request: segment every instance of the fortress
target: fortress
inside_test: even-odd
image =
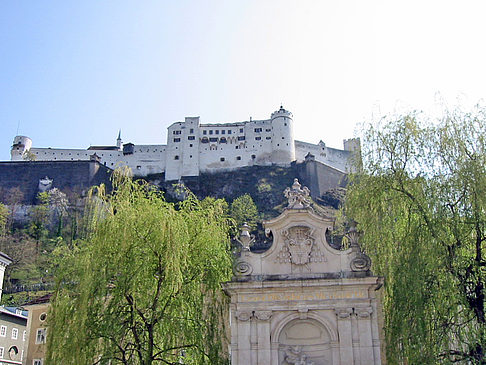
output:
[[[341,172],[349,171],[350,156],[361,148],[359,139],[344,140],[343,150],[328,147],[321,140],[318,145],[294,140],[292,113],[282,107],[278,110],[272,113],[270,119],[262,120],[253,120],[233,123],[201,124],[199,117],[186,117],[184,122],[176,122],[169,126],[166,145],[136,145],[132,143],[123,144],[119,133],[115,146],[91,146],[87,149],[32,148],[32,140],[25,136],[15,136],[11,151],[11,161],[20,161],[30,159],[37,161],[84,161],[95,160],[112,169],[118,166],[128,166],[136,177],[164,173],[166,182],[189,176],[199,176],[200,172],[215,172],[234,169],[247,166],[267,166],[271,165],[288,166],[294,161],[301,162],[310,157]]]

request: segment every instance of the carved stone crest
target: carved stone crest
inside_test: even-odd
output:
[[[276,257],[275,262],[281,263],[291,263],[297,265],[303,266],[313,262],[323,262],[327,261],[325,256],[314,242],[313,232],[310,227],[302,226],[294,226],[281,232],[281,234],[284,239],[284,245]]]
[[[314,238],[311,236],[311,232],[310,228],[302,226],[295,226],[283,231],[282,234],[284,238],[285,244],[287,248],[290,255],[290,261],[294,264],[299,265],[303,265],[307,264],[310,260],[310,256],[314,242]]]
[[[288,199],[288,205],[287,209],[302,209],[309,208],[311,203],[310,196],[310,190],[306,187],[301,188],[301,185],[296,177],[293,184],[291,188],[286,188],[284,192],[284,196]]]

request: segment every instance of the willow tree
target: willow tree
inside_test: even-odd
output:
[[[413,113],[395,118],[385,118],[379,123],[367,127],[364,134],[362,157],[362,169],[352,177],[346,201],[346,214],[358,222],[363,234],[363,245],[372,259],[375,273],[385,276],[385,293],[384,301],[387,356],[390,364],[432,364],[441,363],[486,364],[486,326],[485,307],[486,259],[486,111],[478,107],[470,114],[459,111],[449,112],[439,120],[430,120],[420,113]]]
[[[222,343],[225,337],[225,305],[219,282],[228,279],[231,266],[227,221],[223,213],[224,201],[216,200],[199,201],[192,196],[178,205],[166,202],[159,193],[149,187],[124,177],[118,177],[114,182],[114,194],[107,196],[100,192],[92,202],[89,217],[98,217],[90,226],[94,229],[84,242],[65,252],[57,274],[57,288],[53,298],[49,326],[47,364],[215,364],[226,363]],[[98,207],[103,212],[93,215],[92,206]]]

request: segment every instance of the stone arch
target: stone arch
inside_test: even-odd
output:
[[[329,321],[314,313],[308,312],[305,317],[308,319],[312,319],[320,323],[327,331],[329,333],[331,342],[338,342],[338,335],[337,331],[334,327]],[[271,343],[277,343],[280,336],[281,332],[285,327],[288,324],[292,321],[301,318],[301,313],[296,313],[289,315],[282,319],[273,330],[271,333]]]
[[[331,324],[323,318],[312,313],[295,313],[281,320],[272,333],[271,342],[271,346],[278,361],[278,365],[301,364],[326,365],[332,363],[335,356],[334,349],[337,342],[337,333]]]

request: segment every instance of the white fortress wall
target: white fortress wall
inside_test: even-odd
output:
[[[113,166],[111,164],[107,164],[108,167],[113,168],[120,166],[127,166],[131,169],[134,176],[146,176],[152,174],[164,173],[166,165],[166,145],[133,145],[133,153],[120,152],[120,156]],[[101,162],[104,163],[103,157]],[[100,155],[97,150],[97,155]]]
[[[167,138],[166,159],[165,180],[175,180],[180,178],[182,171],[182,157],[183,150],[181,141],[183,137],[182,134],[182,127],[184,126],[184,122],[177,122],[169,126],[168,131]]]
[[[31,138],[24,136],[16,136],[11,151],[11,161],[23,160],[25,152],[30,150],[38,161],[64,161],[89,160],[95,153],[101,163],[111,168],[119,166],[129,166],[135,176],[143,176],[165,172],[165,180],[176,180],[184,176],[198,176],[200,172],[213,172],[255,165],[265,166],[270,165],[288,166],[294,161],[302,162],[308,153],[314,155],[316,160],[346,172],[348,161],[353,152],[360,149],[359,139],[344,140],[344,150],[329,148],[321,140],[318,145],[294,140],[292,113],[281,107],[272,113],[270,119],[262,120],[253,120],[234,123],[200,124],[200,117],[186,117],[184,122],[176,122],[168,127],[167,145],[136,145],[129,143],[122,144],[120,135],[115,146],[94,146],[84,149],[33,148]]]
[[[199,150],[200,172],[208,172],[235,168],[247,165],[245,154],[246,139],[245,134],[245,123],[231,123],[229,124],[207,124],[201,125],[201,136],[199,142]]]
[[[313,144],[305,142],[299,141],[295,141],[296,161],[301,162],[305,160],[305,156],[309,153],[315,156],[315,160],[323,163],[328,165],[341,171],[346,172],[348,167],[348,160],[351,156],[353,152],[331,148],[326,146],[322,141],[317,144]]]

